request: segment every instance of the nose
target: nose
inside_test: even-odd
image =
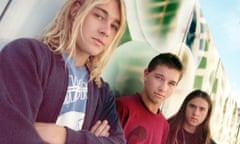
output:
[[[111,32],[111,25],[107,22],[106,22],[102,24],[99,30],[99,33],[101,37],[106,37],[110,36]]]
[[[166,81],[164,81],[160,83],[158,87],[158,90],[161,91],[167,91],[168,87],[168,85]]]
[[[196,108],[194,108],[193,113],[194,117],[195,116],[199,114],[199,110]]]

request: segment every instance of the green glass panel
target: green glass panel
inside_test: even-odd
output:
[[[207,58],[206,57],[202,57],[202,59],[201,60],[198,68],[203,69],[205,69],[207,64]]]
[[[201,89],[202,88],[203,78],[202,76],[197,76],[199,75],[195,76],[194,84],[194,88],[199,89]]]
[[[217,92],[218,84],[218,79],[215,79],[212,89],[212,92],[215,93]]]
[[[119,43],[119,45],[126,43],[127,41],[131,41],[132,40],[129,30],[128,25],[127,25],[124,33]]]

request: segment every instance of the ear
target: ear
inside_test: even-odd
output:
[[[70,14],[71,12],[71,17],[74,19],[77,14],[77,13],[81,6],[82,2],[82,0],[80,1],[76,0],[73,4],[71,8]]]
[[[147,68],[145,68],[144,71],[144,75],[147,75],[149,73]]]
[[[147,68],[145,69],[144,70],[144,83],[146,81],[146,77],[148,74],[149,73]]]

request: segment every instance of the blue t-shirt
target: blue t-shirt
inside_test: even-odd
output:
[[[86,109],[87,97],[88,86],[89,74],[86,67],[85,66],[81,67],[76,67],[75,65],[75,61],[72,59],[68,59],[68,55],[67,54],[63,54],[63,56],[69,72],[69,82],[67,91],[64,102],[57,120],[57,124],[64,126],[66,126],[74,130],[81,130],[84,119]]]

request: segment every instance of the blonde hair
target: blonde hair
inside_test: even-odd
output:
[[[101,4],[105,4],[111,0],[67,0],[64,5],[47,30],[45,34],[40,40],[47,45],[50,49],[52,51],[56,53],[60,54],[67,50],[69,53],[69,57],[76,55],[77,49],[77,39],[79,39],[79,30],[81,35],[80,39],[83,41],[82,32],[82,27],[84,19],[95,6]],[[88,68],[90,72],[90,81],[94,80],[99,87],[102,85],[101,80],[101,76],[103,69],[106,65],[112,55],[118,44],[124,32],[126,23],[125,17],[126,15],[126,8],[123,0],[115,0],[119,3],[121,19],[120,17],[120,26],[117,33],[115,37],[111,43],[108,48],[106,48],[103,52],[96,56],[91,56],[87,64]],[[81,5],[73,22],[71,14],[71,9],[75,3],[79,2]]]

